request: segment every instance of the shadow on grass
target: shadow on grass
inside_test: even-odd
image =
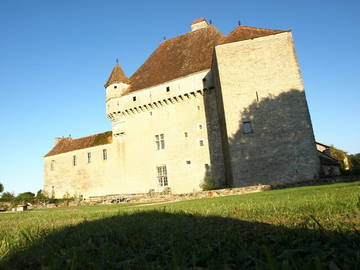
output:
[[[0,264],[0,269],[320,269],[339,266],[343,269],[355,269],[360,264],[359,234],[355,233],[334,232],[304,228],[290,229],[285,227],[253,222],[247,222],[231,218],[209,216],[209,217],[194,215],[188,212],[171,213],[164,211],[148,211],[120,215],[104,219],[92,221],[85,221],[78,225],[64,228],[45,237],[28,243],[27,247],[9,254]]]

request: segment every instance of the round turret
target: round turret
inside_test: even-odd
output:
[[[109,77],[109,78],[104,86],[106,89],[106,101],[107,101],[112,98],[116,97],[120,97],[130,85],[130,81],[128,77],[127,77],[122,69],[118,63],[117,63],[113,69]]]

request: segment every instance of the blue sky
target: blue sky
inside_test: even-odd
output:
[[[238,19],[245,25],[277,29],[292,29],[303,78],[316,139],[327,144],[332,144],[351,153],[360,153],[360,105],[360,85],[358,81],[360,77],[360,1],[270,1],[266,0],[250,1],[93,1],[79,1],[0,0],[0,182],[4,184],[6,190],[16,193],[41,190],[43,179],[43,156],[52,148],[55,137],[64,136],[81,137],[112,129],[110,122],[105,116],[104,90],[103,86],[113,67],[116,57],[129,77],[161,42],[164,36],[170,38],[189,31],[191,22],[203,15],[225,34],[236,28]]]

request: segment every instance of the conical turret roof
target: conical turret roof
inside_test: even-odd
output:
[[[105,88],[109,86],[110,84],[114,83],[118,83],[120,82],[129,84],[130,82],[129,78],[127,77],[122,69],[118,63],[117,63],[113,69],[105,85],[104,84]]]

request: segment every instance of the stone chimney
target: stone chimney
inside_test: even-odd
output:
[[[64,140],[72,140],[72,138],[70,134],[69,137],[64,137],[66,138],[62,137],[56,137],[54,143],[55,141],[55,145],[56,145],[60,142]]]
[[[64,138],[58,137],[56,137],[54,143],[55,141],[55,145],[56,145]]]
[[[203,17],[201,18],[196,20],[195,19],[191,25],[191,29],[192,31],[196,31],[196,30],[204,28],[208,26],[208,24],[205,18]]]

